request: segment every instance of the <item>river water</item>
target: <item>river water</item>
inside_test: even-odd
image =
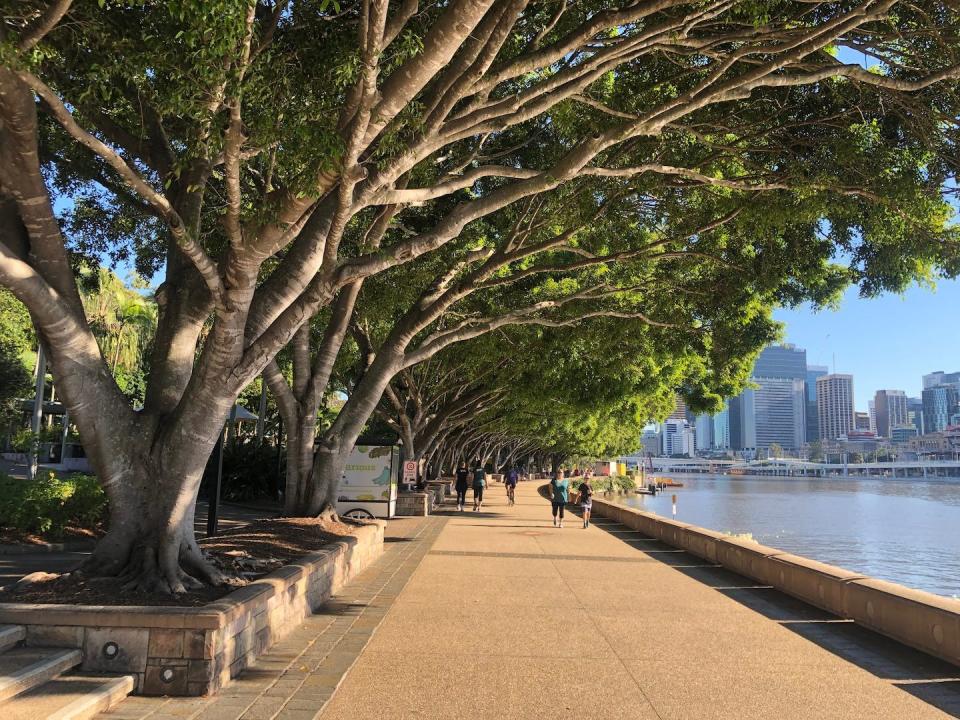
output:
[[[619,503],[671,517],[671,495],[677,494],[677,520],[722,532],[751,535],[759,543],[903,585],[948,596],[960,597],[960,480],[941,480],[838,478],[750,478],[706,475],[698,476],[674,476],[683,488],[670,488],[656,496],[620,496]]]

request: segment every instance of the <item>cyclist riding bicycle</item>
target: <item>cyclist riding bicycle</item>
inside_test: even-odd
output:
[[[509,470],[505,477],[505,483],[509,505],[513,505],[515,501],[515,489],[519,479],[519,471],[514,467]]]

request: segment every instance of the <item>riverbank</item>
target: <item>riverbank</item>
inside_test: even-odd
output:
[[[597,498],[594,504],[594,513],[703,559],[780,591],[839,617],[844,618],[947,661],[960,667],[960,601],[886,582],[741,538],[732,537],[715,531],[636,510],[618,503]]]
[[[890,480],[875,478],[749,478],[719,475],[683,476],[684,487],[667,490],[656,496],[621,496],[621,503],[671,519],[673,510],[672,495],[677,495],[677,520],[733,535],[750,535],[758,542],[863,574],[949,597],[960,596],[960,516],[960,484],[938,480]]]

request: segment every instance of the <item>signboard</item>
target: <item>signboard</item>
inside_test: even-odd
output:
[[[405,483],[410,482],[415,482],[417,478],[417,462],[414,460],[406,460],[403,464],[403,480]]]
[[[371,516],[382,517],[393,517],[397,494],[396,471],[399,464],[399,449],[394,446],[367,446],[359,445],[354,447],[345,466],[337,498],[337,509],[340,514],[348,513],[352,510],[366,510]]]

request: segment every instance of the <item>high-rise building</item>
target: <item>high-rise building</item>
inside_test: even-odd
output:
[[[877,431],[876,408],[875,400],[868,400],[868,412],[869,430],[875,434]]]
[[[818,414],[821,440],[833,440],[846,436],[855,429],[854,422],[853,376],[848,374],[828,374],[817,379],[817,392]]]
[[[765,348],[758,357],[752,373],[752,377],[767,378],[783,378],[804,380],[807,374],[806,351],[788,343],[783,345],[772,345]]]
[[[679,395],[675,395],[675,406],[673,412],[667,417],[670,419],[687,420],[687,407],[685,402]]]
[[[804,443],[806,432],[806,398],[804,385],[807,377],[806,352],[791,345],[768,346],[760,353],[749,381],[757,387],[747,389],[730,401],[729,422],[730,447],[739,450],[753,450],[769,448],[772,443],[785,449],[798,451]]]
[[[694,429],[684,420],[674,419],[668,419],[662,425],[662,435],[663,455],[668,456],[684,456],[693,457],[695,453]]]
[[[663,453],[661,432],[659,426],[655,426],[644,430],[641,439],[642,453],[646,455],[659,456]]]
[[[915,427],[918,435],[925,434],[923,420],[923,404],[921,398],[907,398],[908,422]]]
[[[707,414],[700,414],[695,417],[694,424],[695,447],[698,452],[709,450],[713,444],[713,420],[711,415]]]
[[[941,385],[945,385],[960,384],[960,372],[945,373],[942,369],[922,376],[923,389],[930,388]]]
[[[768,448],[775,443],[782,448],[797,451],[803,446],[805,439],[805,408],[804,379],[755,377],[752,381],[759,386],[754,392],[754,428],[756,441],[753,447],[760,448]]]
[[[953,424],[960,412],[960,383],[955,384],[945,384],[924,388],[922,392],[923,418],[923,425],[925,434],[943,431],[947,427]]]
[[[806,407],[805,414],[806,429],[805,438],[807,442],[812,442],[819,439],[819,423],[817,407],[816,390],[816,379],[824,375],[828,374],[829,370],[827,366],[807,365],[805,384]]]
[[[877,390],[874,400],[876,424],[876,432],[879,437],[891,437],[892,428],[908,424],[907,394],[901,390],[886,390]]]
[[[869,412],[855,411],[854,420],[854,429],[863,432],[873,432],[871,429],[871,424]]]
[[[730,402],[725,402],[724,409],[712,417],[713,422],[712,435],[712,443],[711,447],[716,450],[727,450],[731,448],[730,427]]]

